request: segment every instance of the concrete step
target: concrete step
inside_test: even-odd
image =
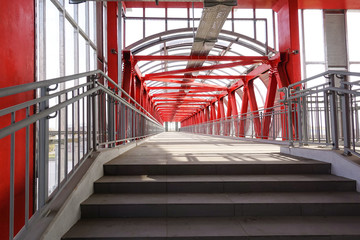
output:
[[[312,175],[307,175],[187,175],[170,175],[166,176],[162,175],[121,176],[105,176],[101,178],[94,183],[94,189],[95,193],[216,193],[269,192],[308,192],[341,191],[339,192],[355,191],[356,185],[355,181],[331,175],[317,174]]]
[[[360,217],[347,217],[256,217],[204,218],[134,218],[82,219],[64,235],[63,240],[106,239],[123,239],[128,240],[153,239],[178,239],[186,240],[195,239],[212,240],[216,239],[223,240],[232,240],[236,239],[243,240],[326,240],[360,240]]]
[[[242,174],[246,175],[255,174],[259,175],[266,174],[329,174],[331,169],[331,165],[327,163],[323,163],[315,161],[307,160],[299,161],[288,162],[268,162],[264,163],[259,161],[252,163],[242,162],[244,163],[231,163],[231,162],[224,164],[223,162],[217,163],[197,163],[197,162],[182,164],[179,163],[175,164],[121,164],[117,162],[111,162],[104,165],[104,174],[107,175],[180,175],[235,175]]]
[[[239,194],[235,193],[221,194],[148,194],[95,194],[81,204],[81,212],[83,218],[121,218],[126,217],[130,218],[149,217],[226,217],[249,216],[353,216],[360,215],[360,194],[353,192],[306,192],[302,193],[245,193]]]

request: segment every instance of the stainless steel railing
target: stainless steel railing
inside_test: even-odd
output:
[[[156,134],[163,131],[163,126],[137,102],[100,70],[33,83],[0,89],[0,99],[5,97],[30,91],[36,92],[37,98],[0,110],[0,117],[10,120],[9,124],[0,130],[0,140],[10,136],[10,172],[9,239],[13,239],[18,229],[14,229],[15,189],[16,185],[15,178],[15,159],[24,158],[25,170],[25,194],[25,223],[22,231],[26,231],[30,217],[34,213],[31,209],[41,211],[64,186],[81,164],[95,151],[99,148],[109,148],[135,140]],[[25,143],[25,156],[18,156],[19,143]],[[34,206],[29,206],[31,195],[34,199]],[[34,172],[32,177],[30,167],[34,161]],[[25,131],[25,136],[17,135],[21,131]],[[35,189],[30,189],[32,184]]]
[[[274,107],[267,109],[260,109],[255,112],[215,120],[200,124],[183,127],[179,131],[205,134],[237,137],[255,139],[264,139],[270,141],[285,142],[291,145],[297,144],[302,145],[314,144],[328,146],[334,149],[343,148],[345,154],[354,154],[359,156],[360,138],[360,73],[336,71],[328,71],[293,84],[286,88],[279,89],[282,96],[280,102]]]

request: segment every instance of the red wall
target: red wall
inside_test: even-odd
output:
[[[35,8],[34,1],[30,0],[13,0],[9,1],[1,1],[0,8],[0,31],[2,35],[0,39],[0,71],[1,77],[0,84],[0,88],[32,82],[35,80],[35,55],[34,46],[35,20]],[[15,232],[21,229],[24,223],[25,195],[25,129],[17,132],[15,136],[16,141],[15,160]],[[9,223],[9,208],[10,154],[10,137],[0,139],[0,152],[1,156],[0,167],[0,239],[8,239]],[[10,105],[17,104],[34,98],[34,92],[31,91],[24,94],[18,94],[0,99],[0,109],[6,108]],[[33,159],[33,133],[31,128],[30,157],[31,180],[32,179]],[[0,117],[0,129],[10,124],[10,116]],[[16,121],[25,118],[25,111],[18,111],[16,114]],[[32,182],[30,182],[30,193],[32,196]],[[30,215],[32,211],[32,200],[30,203]]]

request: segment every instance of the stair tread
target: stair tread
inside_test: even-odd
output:
[[[115,183],[138,182],[268,182],[301,181],[305,182],[314,181],[319,181],[330,182],[334,181],[341,182],[345,182],[354,181],[345,178],[332,175],[322,174],[314,174],[298,175],[293,175],[144,175],[108,176],[103,176],[94,183]]]
[[[304,192],[300,193],[294,192],[263,192],[261,193],[180,193],[168,193],[161,194],[157,193],[153,194],[94,194],[82,203],[82,205],[97,205],[138,204],[263,204],[300,203],[305,203],[350,204],[360,204],[360,194],[355,192]]]
[[[270,236],[274,238],[282,236],[339,236],[338,240],[345,239],[340,237],[360,235],[360,217],[345,216],[343,217],[244,217],[190,218],[143,218],[123,219],[119,218],[101,219],[82,219],[77,223],[64,235],[63,239],[79,239],[130,238],[137,238],[141,239],[149,237],[153,238],[180,237],[229,237],[233,236],[242,237],[265,237]]]
[[[254,160],[253,162],[243,161],[244,162],[238,161],[231,161],[227,162],[223,161],[215,161],[217,160],[211,161],[193,162],[167,161],[163,161],[159,160],[159,162],[152,161],[144,162],[117,160],[115,159],[104,164],[104,166],[147,166],[151,165],[151,166],[174,165],[178,166],[181,165],[187,166],[188,165],[194,166],[192,165],[209,165],[213,166],[222,165],[242,165],[240,166],[247,165],[330,165],[330,163],[322,162],[314,160],[301,160],[284,162],[282,161],[258,161]],[[128,160],[132,160],[129,157]]]

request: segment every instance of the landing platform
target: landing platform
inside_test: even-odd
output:
[[[177,132],[164,132],[153,137],[145,143],[125,153],[109,162],[110,165],[125,164],[135,165],[140,164],[195,164],[248,164],[277,163],[282,164],[287,163],[291,164],[306,163],[313,163],[317,161],[296,157],[292,157],[288,155],[280,153],[280,146],[278,145],[253,142],[221,138]]]

